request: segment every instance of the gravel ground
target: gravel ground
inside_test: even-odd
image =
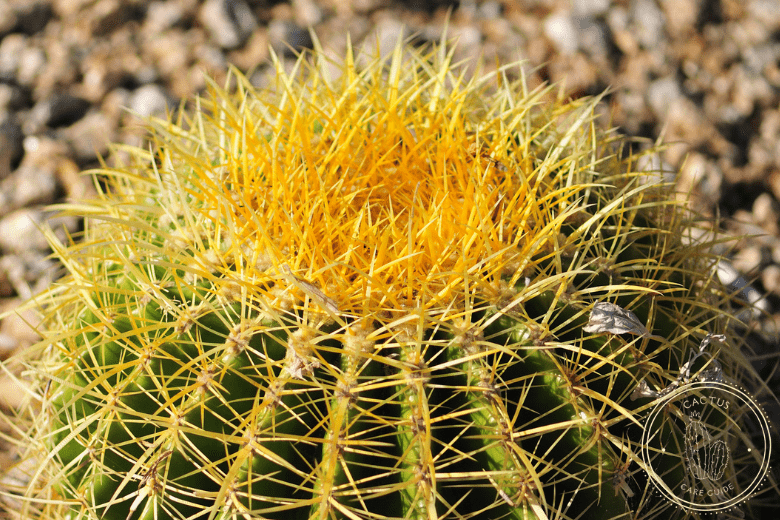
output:
[[[79,172],[98,165],[97,155],[107,155],[109,142],[142,143],[137,116],[128,115],[125,106],[140,116],[162,114],[205,88],[204,71],[221,80],[231,64],[248,71],[257,85],[269,80],[269,46],[292,64],[295,50],[311,47],[310,26],[334,56],[343,55],[349,33],[352,43],[391,49],[402,31],[421,43],[440,39],[449,15],[448,34],[460,41],[456,59],[483,56],[485,64],[525,60],[529,83],[562,82],[570,96],[595,95],[610,87],[604,110],[624,134],[653,141],[661,135],[671,144],[662,155],[664,169],[680,172],[680,188],[694,193],[693,206],[704,215],[729,219],[718,228],[734,238],[730,262],[764,295],[767,313],[755,321],[755,334],[763,348],[776,348],[780,309],[780,10],[776,0],[448,0],[292,0],[288,2],[240,0],[0,0],[0,314],[51,284],[58,270],[37,227],[44,222],[65,232],[76,232],[82,224],[75,218],[56,218],[45,205],[86,195],[93,187]],[[37,339],[26,323],[35,319],[28,313],[5,318],[0,324],[0,360]],[[16,398],[5,379],[0,379],[3,406],[12,406]]]

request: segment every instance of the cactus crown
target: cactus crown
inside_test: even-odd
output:
[[[339,78],[327,80],[325,59],[308,66],[302,59],[289,77],[280,69],[275,90],[258,93],[237,74],[239,104],[224,103],[230,96],[214,84],[210,118],[199,111],[194,119],[175,125],[159,120],[157,169],[153,178],[123,177],[118,188],[130,200],[152,195],[161,201],[145,219],[160,218],[153,240],[160,242],[157,253],[186,266],[187,275],[213,281],[211,289],[218,295],[238,297],[248,305],[284,307],[284,300],[306,295],[313,306],[343,315],[372,316],[422,304],[429,308],[445,307],[464,297],[464,275],[473,290],[499,295],[501,284],[512,286],[527,273],[528,266],[580,239],[578,233],[565,237],[559,233],[564,222],[581,212],[594,169],[614,169],[615,157],[605,157],[611,138],[593,132],[593,100],[544,106],[551,98],[550,88],[528,92],[522,81],[508,82],[505,69],[487,77],[467,79],[465,70],[453,69],[444,47],[431,55],[407,54],[400,44],[390,58],[357,67],[350,51]],[[115,217],[132,223],[138,219],[137,207],[114,208]],[[145,257],[135,239],[126,243],[128,259]],[[620,179],[627,191],[639,185],[639,174]],[[228,288],[218,281],[227,278],[236,284]],[[522,103],[513,97],[523,91]]]

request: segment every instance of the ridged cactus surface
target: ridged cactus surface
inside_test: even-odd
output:
[[[176,121],[155,121],[151,150],[130,149],[128,163],[99,172],[106,180],[98,200],[68,205],[67,211],[88,216],[85,233],[71,246],[51,241],[69,274],[42,299],[47,337],[27,358],[38,377],[42,405],[30,426],[29,458],[38,462],[20,507],[27,517],[83,519],[470,519],[639,518],[670,514],[638,473],[640,419],[649,399],[629,399],[641,379],[657,390],[673,382],[687,356],[708,332],[724,332],[727,320],[718,309],[727,298],[714,280],[705,247],[684,242],[684,213],[656,172],[642,172],[616,135],[599,129],[593,112],[598,100],[564,101],[547,87],[529,91],[514,66],[480,77],[452,64],[445,45],[427,54],[401,45],[386,59],[348,54],[341,65],[330,64],[321,51],[302,58],[291,72],[279,65],[276,83],[259,91],[236,73],[234,90],[216,87]],[[596,302],[610,302],[631,311],[654,335],[583,331]],[[738,380],[749,367],[735,347],[718,353],[725,370]]]

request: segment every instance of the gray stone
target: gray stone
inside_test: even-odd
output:
[[[672,77],[663,77],[650,83],[647,94],[647,102],[655,114],[659,119],[663,119],[668,113],[670,107],[682,95],[681,88],[676,78]]]
[[[730,72],[733,82],[731,101],[736,110],[744,117],[748,117],[753,113],[756,104],[777,106],[778,102],[775,91],[763,76],[759,74],[751,73],[748,68],[743,65],[735,65]]]
[[[6,359],[9,355],[11,353],[17,349],[19,345],[19,341],[14,337],[4,333],[0,333],[0,359]]]
[[[611,0],[572,0],[573,13],[576,15],[586,17],[597,17],[606,14],[610,8]]]
[[[5,264],[10,262],[6,262],[7,256],[0,256],[0,298],[6,298],[14,294],[14,286],[12,282],[10,274],[7,269]]]
[[[22,88],[14,84],[0,83],[0,112],[5,110],[16,111],[27,107],[29,102],[28,97],[25,93]]]
[[[658,46],[664,36],[665,17],[663,13],[653,0],[633,0],[631,8],[631,16],[633,20],[636,38],[641,45],[647,49],[653,49]]]
[[[321,22],[323,17],[323,13],[321,9],[314,0],[292,0],[292,4],[294,11],[294,17],[297,24],[303,27],[312,27]]]
[[[742,249],[737,252],[732,260],[732,264],[737,271],[750,275],[756,274],[759,270],[764,260],[764,256],[761,247],[756,245],[751,245]]]
[[[753,203],[752,211],[753,213],[753,221],[757,224],[763,227],[769,231],[776,232],[780,215],[780,206],[776,200],[768,193],[764,192],[757,197]]]
[[[0,251],[18,254],[28,250],[44,250],[48,248],[48,243],[39,228],[44,222],[43,210],[24,207],[7,215],[0,219]]]
[[[18,65],[16,75],[16,79],[19,84],[32,88],[36,86],[36,83],[43,73],[47,64],[47,56],[43,49],[37,47],[30,46],[23,48],[19,56]]]
[[[162,1],[158,0],[150,3],[147,9],[146,16],[142,29],[146,34],[156,34],[167,30],[182,23],[185,18],[185,9],[181,2],[169,1]]]
[[[751,17],[763,24],[770,32],[774,32],[780,30],[780,9],[776,0],[751,0],[744,3],[747,10]]]
[[[0,333],[4,334],[13,338],[19,343],[19,346],[27,346],[42,339],[36,329],[40,323],[41,318],[40,314],[33,309],[27,308],[20,309],[19,307],[24,303],[24,296],[18,298],[13,298],[4,300],[0,308],[0,312],[12,310],[14,311],[7,314],[0,324]]]
[[[377,21],[374,30],[371,35],[365,39],[367,50],[366,54],[373,56],[372,52],[378,52],[380,56],[384,57],[389,55],[395,47],[399,38],[403,38],[406,34],[407,27],[402,22],[391,16],[382,16]],[[376,43],[379,48],[375,50]]]
[[[743,55],[746,67],[754,74],[763,74],[767,67],[775,66],[780,60],[780,43],[766,43],[762,45],[750,46],[744,50]]]
[[[41,279],[51,267],[51,263],[45,254],[49,249],[49,244],[41,228],[47,227],[51,229],[60,241],[68,241],[67,235],[77,231],[79,226],[79,219],[74,216],[55,216],[48,214],[41,208],[28,207],[20,209],[0,218],[0,251],[14,255],[21,255],[24,266],[24,279],[32,282]],[[18,275],[9,272],[9,278]]]
[[[134,113],[141,117],[146,117],[154,115],[158,116],[163,115],[173,104],[162,87],[156,84],[149,84],[134,90],[130,96],[130,110]]]
[[[54,128],[71,125],[80,119],[85,115],[91,104],[87,100],[65,93],[54,95],[37,103],[30,112],[24,124],[25,133],[29,135],[41,132],[45,127]]]
[[[26,36],[19,34],[9,34],[0,40],[0,80],[8,82],[16,82],[20,57],[28,44]]]
[[[305,49],[312,47],[313,43],[309,31],[299,26],[294,22],[286,20],[272,21],[268,28],[268,33],[270,42],[275,51],[279,54],[288,57],[293,57],[299,52]]]
[[[17,23],[17,14],[11,5],[6,1],[0,2],[0,38],[13,31]]]
[[[211,39],[224,49],[234,49],[240,47],[246,42],[257,27],[257,21],[254,14],[248,4],[243,0],[207,0],[201,8],[200,19],[209,32]]]
[[[26,34],[31,35],[38,33],[46,26],[51,19],[53,14],[50,2],[41,1],[22,4],[17,4],[16,23],[16,29]]]
[[[116,127],[106,114],[98,111],[93,111],[74,124],[61,130],[59,134],[70,146],[73,151],[76,161],[83,164],[95,161],[97,156],[105,156],[108,152],[108,145],[116,139]]]
[[[32,2],[22,1],[11,1],[5,0],[0,3],[0,37],[12,32],[21,33],[28,35],[32,35],[41,31],[51,19],[53,13],[50,2],[40,0]]]
[[[772,264],[763,269],[761,276],[761,281],[765,291],[780,294],[780,265]]]
[[[568,12],[561,11],[550,15],[544,20],[543,25],[544,34],[561,54],[568,55],[574,54],[577,50],[579,43],[579,36],[578,27]]]
[[[52,170],[36,167],[24,163],[0,184],[3,190],[7,190],[9,197],[8,203],[10,207],[17,208],[33,204],[49,204],[54,202],[57,191],[56,173]]]
[[[0,192],[5,195],[4,205],[0,205],[0,216],[14,209],[34,204],[50,204],[54,201],[58,191],[58,186],[56,173],[58,166],[67,150],[62,144],[47,138],[29,136],[24,139],[24,146],[25,154],[19,167],[6,178],[0,182]]]
[[[583,17],[579,17],[574,19],[578,27],[578,47],[587,52],[592,56],[600,58],[606,58],[609,52],[608,48],[610,41],[609,27],[602,21]]]
[[[484,20],[488,20],[497,19],[501,17],[502,11],[502,4],[495,0],[488,0],[480,3],[477,9],[478,17]]]
[[[13,118],[7,118],[0,121],[0,180],[9,176],[12,170],[16,168],[24,153],[23,142],[23,134],[20,126]]]
[[[613,33],[621,32],[627,30],[629,21],[629,13],[624,7],[616,6],[609,10],[606,16],[606,22]]]

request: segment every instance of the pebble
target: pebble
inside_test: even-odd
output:
[[[775,234],[778,232],[778,224],[780,221],[780,206],[777,201],[768,193],[764,192],[759,195],[754,201],[752,209],[752,218],[754,222],[765,229],[769,232]]]
[[[386,56],[392,52],[398,40],[399,36],[408,35],[406,26],[400,21],[393,17],[383,13],[377,20],[372,37],[365,40],[367,55],[372,55],[377,44],[378,44],[378,51],[380,56]]]
[[[220,61],[224,64],[228,61],[241,70],[251,70],[268,61],[269,57],[269,45],[268,32],[265,30],[256,30],[250,38],[245,46],[239,50],[232,51],[228,60],[226,60],[223,54],[217,49],[209,45],[208,54],[202,53],[203,60],[215,63]]]
[[[660,0],[660,7],[664,13],[664,17],[667,23],[665,27],[668,32],[675,37],[680,38],[685,38],[695,31],[695,25],[700,15],[700,7],[705,4],[699,0]]]
[[[323,9],[319,7],[314,0],[297,0],[292,2],[294,14],[295,23],[302,27],[313,27],[322,21],[323,17]]]
[[[779,295],[780,295],[780,267],[776,264],[772,264],[763,269],[761,276],[761,282],[765,291]]]
[[[47,56],[43,49],[35,47],[31,47],[25,46],[21,51],[18,59],[15,79],[23,86],[31,87],[36,84],[37,80],[44,72],[47,67]]]
[[[44,29],[50,20],[53,14],[52,7],[49,2],[41,1],[30,1],[32,2],[22,4],[17,2],[14,6],[16,10],[16,29],[25,34],[30,35],[35,34]]]
[[[578,28],[572,18],[567,13],[559,12],[551,15],[546,18],[543,23],[544,33],[559,52],[564,55],[570,55],[577,51],[578,45]]]
[[[661,10],[657,5],[654,0],[634,0],[631,4],[631,14],[634,21],[634,27],[635,35],[639,43],[646,49],[656,49],[660,43],[664,35],[664,27],[666,23],[666,18]]]
[[[485,20],[492,20],[501,18],[502,7],[501,3],[495,0],[486,0],[488,1],[481,2],[479,6],[476,7],[476,12],[480,19]]]
[[[63,129],[59,134],[65,142],[69,144],[74,159],[81,164],[93,164],[98,156],[106,156],[109,151],[109,145],[116,140],[116,125],[104,114],[98,111],[89,113],[77,122]]]
[[[751,0],[746,2],[746,8],[751,18],[760,22],[769,31],[775,32],[780,30],[780,12],[776,0]]]
[[[3,261],[8,257],[0,257],[0,298],[6,298],[14,295],[14,285],[7,269]],[[13,268],[18,264],[9,258],[10,262],[8,267]]]
[[[13,338],[19,344],[26,346],[30,345],[40,340],[40,335],[35,331],[35,327],[39,325],[40,321],[40,317],[35,311],[28,309],[20,308],[25,301],[21,298],[6,299],[0,307],[0,312],[11,310],[16,311],[6,316],[0,324],[0,333]]]
[[[17,20],[17,15],[15,11],[6,3],[0,9],[0,39],[4,36],[13,31],[16,26]]]
[[[33,107],[23,125],[26,134],[35,134],[43,131],[46,127],[51,128],[55,128],[72,124],[85,115],[91,104],[87,100],[65,93],[61,93],[40,101]]]
[[[175,29],[148,39],[144,44],[145,53],[149,57],[158,78],[168,78],[186,68],[191,59],[194,48],[200,43],[194,35],[183,30]],[[150,83],[142,80],[138,83]]]
[[[19,346],[19,342],[17,338],[11,335],[0,332],[0,359],[4,360],[8,358]]]
[[[46,268],[50,267],[48,260],[43,254],[50,250],[49,244],[42,230],[43,226],[51,229],[60,241],[67,243],[69,234],[76,232],[79,226],[79,218],[69,215],[53,215],[38,207],[25,207],[10,213],[0,219],[0,252],[20,256],[27,265],[25,271],[34,271],[39,274],[30,281],[34,284]]]
[[[11,83],[21,82],[18,76],[19,62],[20,57],[27,45],[27,38],[24,34],[14,33],[3,37],[0,43],[0,81]]]
[[[53,0],[52,3],[55,14],[56,13],[62,18],[67,19],[71,18],[80,13],[88,18],[92,17],[92,13],[89,8],[91,4],[95,4],[94,0]]]
[[[98,111],[110,120],[116,127],[123,122],[123,118],[127,115],[127,111],[131,104],[132,93],[127,89],[122,87],[113,89],[106,94],[103,99]]]
[[[8,118],[0,122],[0,181],[8,177],[13,169],[17,167],[24,153],[23,140],[23,135],[21,127],[13,118]]]
[[[7,254],[0,257],[0,277],[2,289],[1,295],[4,297],[14,296],[19,294],[26,295],[31,292],[27,283],[28,279],[25,275],[26,267],[26,263],[22,257],[18,255]]]
[[[305,49],[311,48],[313,44],[311,37],[308,31],[294,22],[289,20],[276,20],[269,24],[268,31],[268,37],[271,44],[277,54],[291,58],[295,58],[296,54]]]
[[[679,188],[682,193],[687,193],[692,190],[694,197],[692,201],[697,211],[703,212],[717,204],[723,180],[723,176],[717,165],[708,160],[704,153],[694,152],[689,154],[680,171]]]
[[[676,78],[670,77],[664,77],[651,82],[648,88],[646,99],[649,105],[658,119],[664,119],[670,108],[677,99],[681,97],[681,88]]]
[[[712,150],[719,143],[712,137],[716,132],[703,115],[700,108],[691,100],[683,96],[679,96],[675,99],[670,99],[665,113],[666,121],[666,138],[668,142],[682,143],[693,149],[697,149],[709,141]],[[668,161],[673,156],[668,152],[677,152],[674,163],[678,164],[685,158],[685,146],[679,146],[675,148],[670,148],[666,154]],[[658,109],[662,111],[664,105],[660,104]]]
[[[164,115],[169,108],[173,105],[168,98],[163,88],[156,84],[149,84],[138,88],[131,93],[129,101],[130,103],[129,108],[135,114],[143,118],[154,115],[158,116]]]
[[[187,15],[185,6],[182,2],[157,0],[150,3],[148,6],[145,18],[142,27],[142,32],[149,35],[153,35],[162,33],[175,26],[182,24],[185,20]]]
[[[739,250],[732,259],[733,266],[740,272],[750,276],[756,274],[763,263],[764,255],[761,248],[755,244]]]
[[[213,41],[224,49],[234,49],[244,44],[258,25],[254,14],[248,4],[242,0],[207,0],[202,6],[199,18],[208,31]]]
[[[28,98],[22,88],[16,85],[4,83],[0,83],[0,112],[11,111],[17,111],[28,106]]]
[[[780,43],[773,42],[749,47],[743,53],[744,61],[745,65],[750,72],[755,75],[761,75],[769,68],[775,66],[780,60]]]
[[[594,58],[601,60],[609,56],[610,39],[609,30],[604,21],[582,17],[575,20],[578,27],[578,47]]]
[[[94,198],[97,194],[92,178],[82,174],[82,167],[80,167],[73,161],[67,158],[61,158],[56,172],[58,183],[61,186],[67,200],[74,201],[82,200],[86,198]],[[91,167],[94,163],[95,157],[91,157],[87,163]]]
[[[756,105],[769,105],[774,101],[775,95],[774,89],[770,86],[766,79],[760,75],[752,73],[745,66],[739,65],[734,68],[733,73],[734,78],[731,103],[737,109],[742,117],[751,117],[755,109]]]
[[[56,172],[60,163],[67,152],[67,146],[50,138],[30,136],[25,138],[23,143],[25,154],[19,167],[6,178],[0,182],[0,193],[5,194],[5,205],[0,206],[0,215],[23,206],[47,204],[54,202],[58,192],[58,185],[56,179]]]
[[[605,15],[609,10],[611,6],[610,0],[572,0],[572,10],[575,15],[593,18]]]
[[[22,208],[0,218],[0,251],[7,253],[19,253],[29,250],[44,250],[48,248],[48,243],[39,228],[44,223],[43,210],[31,208]]]
[[[42,168],[30,165],[22,165],[7,178],[0,182],[0,188],[7,196],[5,208],[0,208],[0,216],[4,213],[3,209],[17,208],[29,205],[49,204],[55,201],[57,190],[57,183],[54,169]]]
[[[141,3],[126,1],[106,1],[99,2],[94,5],[90,22],[92,35],[98,37],[110,34],[120,28],[132,21],[137,21],[141,18],[144,11],[143,7]]]

